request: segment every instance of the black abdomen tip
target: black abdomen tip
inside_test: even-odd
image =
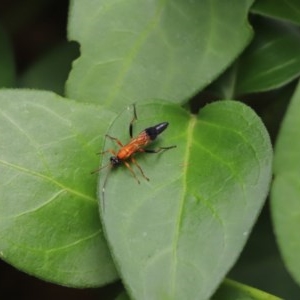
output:
[[[167,122],[162,122],[152,127],[146,128],[145,131],[150,138],[152,140],[156,139],[157,136],[161,133],[168,127],[169,123]]]

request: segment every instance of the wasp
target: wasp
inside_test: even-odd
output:
[[[142,176],[149,182],[149,179],[144,173],[141,167],[138,163],[134,157],[134,154],[139,153],[158,153],[162,151],[168,150],[176,147],[176,145],[164,147],[159,147],[155,149],[147,149],[146,147],[150,144],[168,127],[169,123],[167,122],[163,122],[153,126],[147,128],[142,131],[135,137],[133,137],[133,126],[134,122],[138,119],[135,104],[133,106],[133,117],[129,125],[129,129],[130,141],[125,145],[118,139],[107,134],[105,137],[110,139],[117,144],[120,148],[117,152],[113,149],[108,149],[102,152],[98,153],[102,155],[106,153],[111,153],[112,155],[109,160],[109,163],[98,169],[92,172],[93,173],[98,172],[107,167],[114,168],[124,164],[131,173],[138,183],[140,183],[139,179],[130,165],[129,161],[136,166],[139,170]],[[102,191],[104,196],[105,187],[107,181],[108,175],[107,173],[103,186]]]

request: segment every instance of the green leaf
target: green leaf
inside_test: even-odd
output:
[[[252,44],[240,58],[238,66],[238,72],[236,76],[236,94],[241,94],[265,91],[281,87],[298,77],[300,73],[300,33],[293,25],[285,25],[281,23],[272,22],[270,20],[261,22],[255,26],[257,32],[254,40]]]
[[[11,45],[9,40],[6,34],[0,25],[0,87],[10,87],[14,86],[15,82],[15,68],[14,61],[12,53],[13,53]]]
[[[99,2],[93,2],[88,5],[82,1],[73,1],[70,11],[69,32],[69,38],[79,42],[81,46],[81,56],[75,63],[67,84],[67,94],[71,98],[83,101],[100,102],[116,110],[135,101],[142,101],[155,98],[168,100],[181,103],[207,85],[223,71],[227,68],[248,43],[252,35],[252,31],[247,21],[248,10],[253,1],[231,0],[229,10],[227,2],[215,0],[191,1],[142,1],[135,0],[121,1],[106,0]]]
[[[279,300],[282,299],[272,295],[254,288],[237,282],[232,280],[226,280],[224,282],[217,291],[211,299],[214,300]]]
[[[272,295],[254,288],[240,283],[232,280],[226,279],[221,285],[214,295],[212,296],[211,300],[279,300],[282,299]],[[124,291],[115,300],[129,300],[127,295]]]
[[[114,114],[96,105],[86,105],[73,101],[64,99],[52,93],[25,90],[13,91],[8,90],[0,92],[0,126],[1,130],[0,143],[0,257],[22,270],[46,280],[69,286],[84,287],[102,285],[116,278],[116,272],[104,239],[99,219],[96,197],[96,177],[89,173],[98,165],[98,158],[95,154],[99,149],[106,127]]]
[[[108,240],[117,265],[130,294],[135,299],[145,299],[146,295],[151,295],[153,299],[206,299],[211,296],[237,258],[242,249],[267,195],[271,172],[272,153],[269,137],[261,121],[250,108],[240,103],[232,101],[224,101],[208,105],[202,109],[198,116],[191,116],[179,107],[163,102],[137,105],[138,120],[135,125],[135,135],[144,128],[165,121],[170,123],[168,129],[163,132],[153,147],[177,145],[177,148],[158,154],[140,154],[135,157],[150,181],[144,180],[136,167],[132,166],[141,182],[139,185],[124,165],[114,170],[108,169],[102,170],[98,188],[102,208],[101,212]],[[115,121],[109,131],[110,135],[119,138],[124,144],[128,139],[128,128],[123,124],[128,124],[132,118],[132,107],[128,107]],[[104,149],[116,148],[108,138]],[[107,164],[108,158],[104,158],[103,165]]]
[[[130,300],[130,299],[126,293],[124,292],[123,291],[120,295],[119,294],[115,300]]]
[[[300,196],[300,170],[299,166],[300,156],[300,146],[299,135],[300,121],[299,117],[300,113],[300,83],[293,97],[286,114],[279,134],[276,146],[274,166],[275,179],[272,187],[271,202],[272,215],[277,239],[282,255],[286,265],[296,282],[300,283],[300,238],[297,230],[300,225],[300,204],[299,200]]]
[[[32,65],[30,67],[21,77],[18,84],[22,87],[38,89],[42,89],[52,91],[62,95],[64,94],[65,83],[67,79],[71,66],[72,61],[79,55],[78,48],[75,43],[63,43],[55,48],[45,55]]]
[[[300,25],[300,4],[299,0],[284,0],[286,1],[278,0],[256,0],[252,8],[251,7],[251,12],[252,12],[263,15],[264,16],[275,18],[281,20],[286,20],[297,24]]]

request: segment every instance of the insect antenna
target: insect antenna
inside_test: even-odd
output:
[[[110,163],[107,164],[91,172],[91,174],[94,174],[101,171],[101,170],[107,168],[105,167],[109,167],[109,169],[105,177],[104,182],[102,186],[102,190],[101,193],[102,197],[102,201],[103,213],[105,210],[105,202],[104,197],[105,189],[108,178],[109,172],[110,174],[110,169],[112,168],[112,164]]]
[[[92,171],[91,174],[94,174],[99,172],[103,169],[111,165],[111,163],[109,163],[105,165]]]
[[[109,170],[108,170],[103,183],[102,188],[101,194],[102,196],[102,200],[103,214],[105,211],[105,189],[108,178],[108,176],[112,167],[112,166],[113,165],[109,164],[110,167]]]

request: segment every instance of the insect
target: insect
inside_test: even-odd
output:
[[[102,152],[98,153],[102,155],[106,153],[111,153],[112,155],[109,160],[109,163],[98,169],[97,169],[91,173],[95,173],[98,172],[107,167],[115,168],[123,164],[126,166],[138,183],[140,183],[138,178],[130,164],[129,161],[136,166],[139,170],[142,176],[149,182],[149,179],[144,173],[142,169],[134,157],[134,153],[135,154],[139,152],[150,153],[158,153],[162,151],[168,150],[176,147],[176,145],[165,147],[159,147],[155,149],[146,149],[147,146],[156,139],[159,134],[160,134],[168,127],[169,123],[167,122],[163,122],[151,127],[146,128],[135,137],[133,137],[133,124],[137,119],[136,105],[133,105],[133,117],[129,125],[129,129],[130,141],[125,145],[118,139],[107,134],[106,137],[110,139],[117,144],[120,148],[117,152],[113,149],[108,149]],[[104,199],[104,194],[106,184],[108,176],[107,173],[103,186],[102,191],[103,195],[102,199]],[[104,200],[103,201],[103,209],[104,207]]]

